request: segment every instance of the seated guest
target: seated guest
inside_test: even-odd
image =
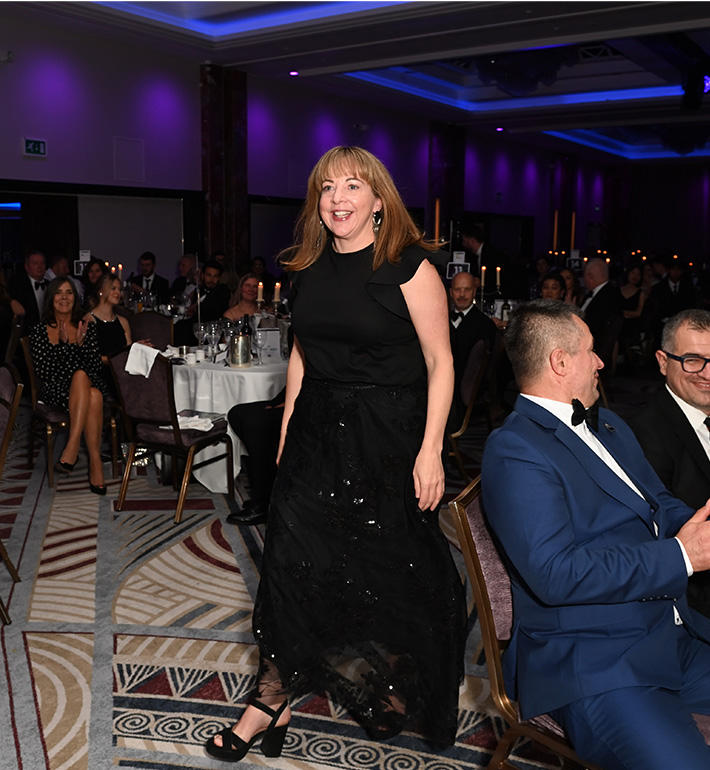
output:
[[[510,573],[513,597],[512,637],[503,659],[506,686],[517,702],[523,720],[547,712],[564,728],[579,758],[609,770],[660,770],[710,767],[710,752],[690,713],[710,713],[710,620],[690,609],[684,596],[689,574],[710,569],[710,503],[696,512],[670,494],[662,485],[627,425],[614,413],[600,408],[597,423],[589,427],[586,410],[598,400],[598,370],[604,365],[594,352],[591,332],[572,306],[539,298],[512,312],[504,341],[521,393],[504,425],[488,438],[482,462],[483,497],[487,518],[502,549]]]
[[[205,321],[217,320],[221,318],[229,306],[230,294],[228,286],[220,282],[223,270],[222,265],[215,261],[207,261],[204,266],[202,283],[200,287],[199,296],[201,319]]]
[[[53,255],[48,261],[48,267],[45,273],[45,280],[50,281],[57,277],[67,278],[72,282],[79,297],[80,303],[83,303],[84,291],[84,286],[81,280],[70,275],[70,270],[69,261],[64,255]]]
[[[634,263],[627,267],[625,273],[626,281],[620,290],[622,295],[624,322],[622,333],[625,348],[640,362],[642,335],[646,323],[642,319],[646,298],[646,294],[642,287],[643,275],[641,265]]]
[[[653,316],[653,332],[656,345],[660,347],[663,326],[667,319],[686,309],[695,308],[698,303],[695,287],[682,262],[677,259],[668,259],[663,262],[666,268],[666,274],[652,287],[649,299]]]
[[[596,350],[605,365],[611,369],[613,347],[620,333],[623,322],[623,301],[618,288],[609,282],[608,264],[603,259],[595,258],[589,260],[586,264],[584,272],[584,283],[589,292],[582,306],[583,317],[593,336]]]
[[[110,270],[105,263],[95,257],[91,257],[84,267],[82,274],[82,281],[84,285],[84,305],[87,309],[96,299],[96,288],[99,278],[103,275],[110,274]]]
[[[564,300],[566,291],[566,283],[560,272],[552,271],[547,274],[543,279],[542,283],[540,296],[545,299]]]
[[[571,269],[565,267],[560,270],[560,273],[564,279],[566,287],[564,301],[577,307],[581,306],[582,300],[582,294],[578,278],[575,272]]]
[[[230,293],[227,285],[220,282],[223,267],[217,262],[209,261],[204,265],[203,278],[200,286],[198,299],[188,309],[186,318],[177,322],[174,326],[173,334],[174,344],[179,345],[197,345],[197,340],[192,326],[198,320],[197,305],[198,301],[200,305],[200,321],[210,321],[219,320],[227,309],[229,304]]]
[[[253,273],[246,273],[240,280],[237,289],[237,302],[226,310],[223,317],[229,320],[235,321],[238,320],[246,314],[251,316],[260,311],[257,304],[258,288],[258,279]],[[263,309],[268,311],[272,309],[270,305],[264,305]]]
[[[459,428],[463,419],[467,406],[461,394],[461,385],[472,348],[477,341],[483,339],[491,351],[496,332],[495,324],[477,308],[474,302],[474,292],[476,281],[469,272],[460,272],[453,277],[449,292],[452,303],[449,328],[454,367],[454,395],[449,418],[448,431],[453,432]]]
[[[531,281],[530,296],[533,298],[540,296],[544,279],[550,271],[551,268],[550,261],[545,255],[540,255],[535,262],[534,269],[532,272]]]
[[[100,448],[103,423],[103,401],[108,393],[101,371],[102,367],[95,326],[82,319],[83,313],[73,284],[68,279],[56,278],[48,285],[43,320],[33,327],[29,336],[33,363],[42,386],[37,399],[44,403],[68,411],[70,416],[69,437],[60,459],[54,467],[57,472],[69,475],[76,464],[82,433],[85,440],[89,458],[89,486],[92,493],[106,495]]]
[[[46,268],[44,255],[40,252],[36,251],[29,253],[24,260],[24,270],[11,277],[8,288],[11,299],[11,307],[13,314],[25,317],[24,327],[27,331],[40,321],[43,312],[47,283],[44,277]]]
[[[96,326],[96,334],[99,352],[105,365],[108,361],[108,357],[132,342],[129,323],[123,316],[116,314],[115,309],[122,301],[121,281],[111,273],[101,275],[96,285],[96,293],[92,298],[92,306],[84,320]]]
[[[273,297],[276,280],[275,276],[268,271],[265,260],[261,257],[254,257],[250,263],[250,272],[258,279],[256,280],[263,283],[264,299],[270,301]]]
[[[277,471],[276,463],[285,398],[285,388],[272,400],[240,404],[232,407],[228,413],[228,420],[233,431],[242,441],[248,453],[246,460],[246,467],[249,480],[251,497],[245,501],[241,511],[230,514],[225,521],[231,524],[257,524],[266,522],[268,505]]]
[[[156,258],[154,252],[146,251],[140,255],[139,260],[140,276],[135,276],[131,273],[130,282],[130,286],[133,291],[140,293],[151,293],[156,295],[159,304],[163,304],[169,300],[170,288],[168,280],[155,272],[156,264]]]
[[[648,404],[628,420],[646,456],[666,488],[691,507],[698,508],[710,497],[710,431],[707,424],[710,419],[710,368],[706,365],[710,356],[710,311],[692,309],[681,312],[667,321],[663,330],[662,349],[655,352],[661,373],[665,378],[665,385]],[[710,617],[710,576],[704,571],[689,578],[688,599],[690,606]]]
[[[184,294],[190,298],[196,287],[196,258],[194,254],[186,254],[178,261],[178,269],[179,275],[174,281],[171,286],[171,292],[173,295],[180,294]]]

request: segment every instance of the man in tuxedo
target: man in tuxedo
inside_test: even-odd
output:
[[[592,335],[574,307],[558,301],[538,299],[517,308],[512,314],[504,342],[521,392],[513,412],[487,442],[482,463],[483,499],[488,520],[502,549],[510,573],[513,596],[513,631],[503,662],[506,685],[517,700],[523,719],[547,712],[563,726],[579,756],[608,770],[666,770],[670,767],[698,770],[710,767],[710,752],[690,713],[710,713],[710,621],[688,607],[685,594],[689,573],[710,569],[710,502],[696,513],[664,488],[627,425],[614,413],[600,408],[597,425],[587,411],[598,399],[598,373],[603,364],[594,352]]]
[[[582,305],[583,318],[592,334],[595,344],[595,349],[605,366],[610,368],[614,346],[623,325],[623,299],[618,288],[609,282],[609,275],[608,266],[604,259],[595,258],[589,260],[586,264],[583,275],[585,285],[589,293]]]
[[[26,333],[42,318],[47,282],[45,278],[46,264],[44,255],[36,250],[26,256],[24,262],[24,271],[15,275],[9,282],[8,289],[11,299],[11,305],[14,315],[24,316],[24,329]]]
[[[46,281],[50,282],[55,278],[65,278],[71,282],[81,303],[83,302],[85,288],[82,282],[70,274],[69,261],[64,255],[54,255],[48,259],[48,266],[44,276]]]
[[[450,339],[455,371],[454,394],[449,420],[449,432],[453,432],[460,427],[467,405],[464,400],[461,388],[470,354],[476,342],[483,339],[488,349],[492,351],[496,330],[494,323],[475,306],[474,301],[475,279],[469,272],[460,272],[454,276],[449,291],[452,302],[452,308],[450,318]]]
[[[700,508],[710,496],[710,368],[707,364],[710,359],[710,312],[698,309],[683,310],[665,323],[660,351],[655,352],[659,367],[665,378],[665,385],[648,404],[628,420],[646,456],[666,488],[692,508]],[[704,572],[693,575],[689,580],[687,597],[691,607],[710,618],[710,573]]]
[[[652,315],[652,328],[656,345],[661,346],[663,327],[667,320],[683,310],[697,307],[698,303],[697,293],[691,277],[678,259],[665,259],[666,274],[652,287],[649,298],[649,311]]]
[[[171,287],[172,294],[184,293],[190,297],[196,288],[196,258],[194,254],[186,254],[178,261],[178,269],[179,275],[174,281]]]
[[[131,288],[140,293],[152,293],[157,296],[158,304],[164,304],[169,299],[170,291],[169,281],[155,273],[156,263],[156,258],[154,253],[146,250],[139,258],[140,276],[132,277],[131,282]]]
[[[200,321],[208,321],[219,320],[229,306],[230,294],[228,286],[220,281],[222,273],[222,265],[215,261],[207,261],[204,266],[202,283],[198,294],[193,294],[193,303],[188,310],[188,317],[179,321],[174,325],[173,336],[175,345],[196,345],[197,341],[194,335],[193,326],[198,317],[197,310],[198,301],[200,305]]]

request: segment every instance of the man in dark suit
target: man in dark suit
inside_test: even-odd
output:
[[[450,339],[455,371],[454,394],[449,421],[449,432],[453,432],[460,427],[467,406],[461,388],[469,357],[476,342],[483,339],[488,349],[492,351],[496,330],[495,324],[474,305],[474,292],[475,282],[473,276],[467,272],[460,272],[453,278],[449,292],[452,302],[452,309],[450,317]]]
[[[665,385],[648,404],[629,419],[629,424],[654,469],[665,486],[677,497],[693,508],[700,508],[710,497],[710,369],[710,311],[691,309],[680,312],[667,321],[664,328],[661,347],[656,353],[661,372],[665,377]],[[688,601],[691,607],[710,617],[710,573],[702,572],[689,578]]]
[[[229,306],[230,294],[228,286],[220,282],[223,268],[219,262],[209,261],[204,264],[203,278],[198,297],[192,296],[195,300],[188,310],[188,317],[179,321],[174,326],[173,337],[175,345],[195,345],[199,343],[194,335],[193,325],[198,319],[197,305],[199,301],[200,309],[199,316],[201,321],[208,321],[219,320]]]
[[[15,275],[9,282],[8,289],[11,299],[11,305],[14,315],[24,316],[24,331],[28,332],[42,317],[47,282],[45,278],[46,266],[45,256],[41,252],[33,251],[26,256],[24,262],[24,271]]]
[[[135,291],[142,293],[151,293],[157,296],[158,304],[163,304],[168,301],[170,293],[170,287],[167,279],[156,274],[155,270],[156,266],[156,258],[154,253],[146,250],[139,258],[140,276],[132,277],[131,282],[131,288]]]
[[[683,264],[677,259],[668,259],[664,261],[666,268],[666,274],[652,287],[649,298],[649,311],[652,316],[652,329],[656,346],[660,348],[664,323],[670,318],[683,310],[697,307],[698,301],[697,293],[691,277],[684,268]]]
[[[614,346],[623,325],[623,299],[618,288],[609,282],[608,264],[603,260],[597,258],[587,261],[584,271],[584,283],[589,293],[582,306],[583,317],[593,336],[597,353],[610,373]]]
[[[194,254],[186,254],[178,261],[178,270],[180,274],[174,281],[171,287],[172,294],[186,293],[190,297],[196,288],[196,258]]]
[[[505,344],[521,393],[503,427],[491,434],[485,448],[482,467],[483,497],[487,518],[500,544],[510,573],[513,596],[513,631],[503,662],[506,684],[518,703],[523,719],[547,712],[564,727],[580,757],[608,770],[659,770],[710,767],[710,751],[690,713],[710,713],[710,621],[688,607],[685,594],[689,573],[710,569],[710,504],[695,513],[662,486],[628,426],[612,412],[600,408],[597,426],[587,424],[587,410],[598,398],[598,372],[603,363],[594,352],[592,335],[574,307],[558,301],[539,299],[516,308],[507,327]]]

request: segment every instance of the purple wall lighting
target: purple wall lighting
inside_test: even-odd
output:
[[[25,71],[25,83],[26,93],[32,95],[37,121],[51,120],[57,129],[65,122],[72,123],[80,116],[89,119],[91,100],[87,91],[86,74],[69,59],[47,50],[45,54],[32,61]]]
[[[330,148],[347,143],[342,129],[333,114],[324,112],[317,116],[314,121],[311,142],[311,150],[314,157],[318,158]]]

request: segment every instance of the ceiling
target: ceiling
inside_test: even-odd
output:
[[[342,2],[53,2],[3,3],[3,10],[128,41],[140,35],[144,42],[164,51],[277,79],[297,78],[328,93],[346,94],[384,107],[416,111],[435,118],[488,131],[502,130],[524,137],[576,143],[629,159],[710,156],[710,85],[710,2],[428,2]]]

